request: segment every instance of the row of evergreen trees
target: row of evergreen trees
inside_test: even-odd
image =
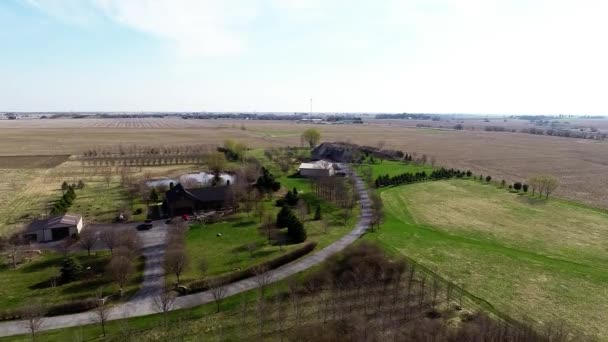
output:
[[[61,199],[54,204],[51,210],[51,214],[54,215],[62,214],[66,212],[72,204],[75,198],[76,198],[76,194],[73,186],[68,186]]]
[[[471,177],[473,173],[469,170],[463,171],[451,168],[451,169],[440,168],[442,169],[435,170],[428,174],[424,171],[413,173],[409,172],[393,176],[386,175],[380,176],[375,180],[375,184],[376,188],[388,186],[407,184],[429,180],[435,180],[455,178]]]

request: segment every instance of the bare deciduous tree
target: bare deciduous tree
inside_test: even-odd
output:
[[[165,257],[165,266],[167,270],[172,273],[176,275],[176,282],[179,287],[180,281],[180,276],[185,270],[188,265],[188,257],[183,248],[184,247],[173,247],[166,252]]]
[[[107,267],[107,272],[109,277],[119,286],[120,291],[120,295],[122,298],[124,287],[129,280],[131,275],[134,273],[135,269],[133,262],[130,258],[121,255],[117,255],[112,257]]]
[[[87,251],[88,256],[90,256],[91,252],[91,250],[95,245],[99,239],[96,233],[89,227],[85,227],[82,231],[79,236],[78,244],[79,246]]]
[[[263,298],[264,296],[265,291],[266,287],[270,284],[271,280],[271,273],[269,272],[267,267],[260,265],[255,267],[254,268],[255,278],[254,278],[258,287],[260,291],[260,297]]]
[[[155,312],[162,314],[163,318],[163,322],[165,325],[168,323],[167,318],[169,312],[174,309],[175,305],[176,297],[174,293],[168,288],[163,288],[153,299],[152,305]]]
[[[18,235],[7,240],[4,245],[3,248],[7,253],[11,261],[12,267],[15,268],[17,267],[17,264],[21,262],[23,258],[24,249],[24,242]]]
[[[209,287],[215,303],[216,303],[216,312],[220,312],[220,307],[221,303],[226,296],[227,294],[227,288],[223,285],[216,281],[214,281],[210,283]]]
[[[94,310],[97,320],[100,324],[102,329],[102,333],[105,338],[106,335],[106,331],[105,327],[109,317],[110,308],[107,304],[103,295],[103,291],[101,289],[97,291],[96,298],[98,302]]]
[[[114,229],[112,228],[106,228],[100,233],[99,238],[109,249],[112,255],[113,254],[114,247],[115,249],[120,243],[120,236],[118,232]]]
[[[41,301],[36,301],[27,304],[22,310],[22,317],[24,320],[27,328],[31,335],[32,341],[36,341],[37,335],[44,322],[44,317],[46,310],[44,306]]]

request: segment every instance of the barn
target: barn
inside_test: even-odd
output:
[[[59,216],[51,217],[47,219],[39,220],[35,220],[27,226],[23,233],[23,237],[28,241],[43,242],[56,241],[79,234],[83,227],[83,220],[81,215],[71,214],[66,213],[66,214]]]

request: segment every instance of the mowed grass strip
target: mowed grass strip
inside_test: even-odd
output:
[[[357,171],[359,175],[362,175],[364,169],[369,167],[372,171],[372,175],[374,180],[379,176],[389,175],[390,177],[407,173],[415,173],[424,171],[428,174],[435,170],[434,166],[418,164],[410,162],[395,161],[389,160],[377,160],[377,162],[372,164],[366,164],[355,166],[355,170]]]
[[[604,324],[608,318],[608,274],[607,253],[600,248],[607,244],[608,215],[602,211],[559,200],[540,201],[498,189],[494,186],[468,180],[450,180],[421,183],[385,189],[382,193],[387,215],[385,223],[378,232],[366,235],[367,239],[376,240],[388,247],[416,260],[476,295],[490,302],[499,310],[520,319],[528,317],[540,322],[565,320],[582,332],[595,334],[608,339],[608,327]]]

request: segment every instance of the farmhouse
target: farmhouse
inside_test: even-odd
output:
[[[83,227],[83,221],[82,216],[73,214],[65,214],[61,216],[57,216],[42,220],[35,220],[29,224],[23,233],[24,238],[29,241],[44,242],[63,240],[64,238],[76,235],[80,232]]]
[[[185,189],[181,184],[177,184],[167,191],[165,195],[166,201],[166,207],[170,216],[177,216],[185,214],[192,214],[197,211],[204,210],[216,210],[225,207],[230,195],[230,185],[212,186],[199,188]]]
[[[324,177],[333,176],[335,173],[335,169],[333,163],[324,160],[321,160],[310,163],[302,163],[299,167],[299,171],[301,176],[310,177]]]

